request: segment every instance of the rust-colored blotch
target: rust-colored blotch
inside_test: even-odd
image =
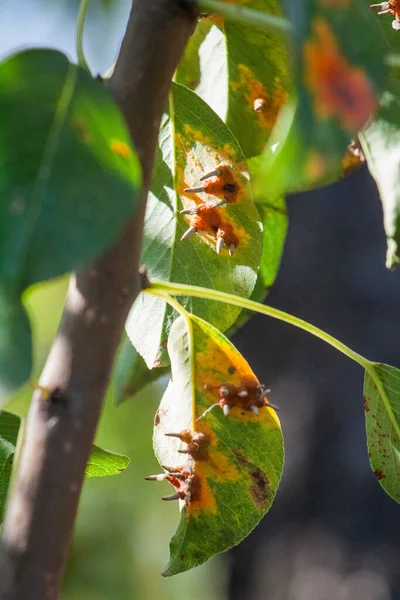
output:
[[[337,118],[345,131],[352,133],[361,129],[368,121],[372,113],[376,110],[378,103],[370,82],[366,74],[361,68],[351,65],[341,51],[334,35],[327,22],[322,19],[315,19],[313,26],[313,38],[304,44],[304,68],[306,83],[312,93],[316,114],[321,118]]]
[[[129,147],[126,143],[116,139],[112,139],[111,141],[110,139],[109,145],[112,151],[123,158],[127,158],[130,155],[131,151]]]

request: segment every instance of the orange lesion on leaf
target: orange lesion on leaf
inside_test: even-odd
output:
[[[260,126],[270,132],[275,124],[278,115],[281,109],[287,101],[288,94],[281,84],[279,77],[275,78],[272,88],[269,92],[247,65],[242,64],[238,64],[239,76],[239,81],[230,81],[230,87],[235,92],[242,92],[248,104],[249,109],[257,115]]]
[[[230,481],[242,481],[242,476],[237,462],[229,449],[224,450],[221,446],[218,437],[214,431],[204,423],[197,422],[196,428],[200,427],[202,433],[209,436],[210,440],[208,451],[207,460],[203,461],[195,460],[193,470],[201,484],[201,491],[200,495],[188,504],[187,509],[188,513],[194,516],[205,511],[215,514],[217,510],[215,495],[208,482],[209,480],[215,483]]]
[[[316,19],[313,24],[313,38],[304,44],[304,63],[305,81],[313,96],[315,113],[322,119],[337,118],[345,132],[358,132],[367,122],[377,107],[377,99],[367,75],[361,68],[351,65],[340,49],[334,35],[327,22],[322,19]]]
[[[83,143],[87,144],[91,143],[93,139],[93,135],[91,131],[90,131],[84,118],[79,116],[75,118],[74,123],[76,126],[79,133],[81,139]]]
[[[128,158],[131,154],[131,150],[128,144],[117,139],[111,139],[109,142],[109,146],[112,151],[123,158]]]
[[[231,204],[240,204],[246,200],[250,192],[248,178],[247,165],[242,161],[236,164],[222,159],[229,153],[236,156],[236,150],[228,144],[221,149],[210,146],[211,140],[200,133],[192,129],[190,125],[184,125],[188,139],[176,134],[177,160],[175,170],[175,189],[181,200],[185,213],[185,218],[190,228],[194,228],[204,241],[214,248],[219,238],[223,239],[231,255],[239,245],[246,247],[251,241],[250,236],[244,228],[227,208]],[[202,181],[204,176],[215,171],[219,172]],[[197,193],[186,190],[199,189],[204,190]],[[225,203],[225,206],[217,207],[218,203]],[[221,253],[221,248],[217,246],[217,252]]]
[[[229,415],[238,418],[243,421],[257,422],[264,421],[276,426],[279,422],[275,412],[265,406],[266,397],[264,388],[240,353],[228,343],[221,340],[218,344],[210,337],[203,340],[203,347],[196,349],[196,387],[198,400],[196,404],[196,413],[197,423],[204,421],[204,413],[212,406],[218,404],[222,410],[226,404],[229,408]],[[253,406],[259,410],[259,415],[255,414],[257,410],[253,412]],[[214,410],[220,410],[217,406]]]
[[[341,166],[343,170],[343,174],[348,174],[362,165],[364,161],[357,155],[348,150],[347,150],[342,160]]]
[[[380,9],[379,15],[391,14],[396,18],[392,23],[393,29],[398,30],[400,29],[400,0],[387,0],[389,1],[376,4],[372,4],[370,8],[376,8]]]
[[[327,162],[325,157],[321,154],[314,151],[311,151],[308,156],[305,167],[305,171],[306,175],[310,182],[315,182],[321,180],[324,176],[326,172],[327,166]]]

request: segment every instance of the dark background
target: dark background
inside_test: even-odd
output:
[[[271,511],[248,539],[230,553],[229,599],[310,600],[383,600],[400,598],[399,553],[400,517],[399,508],[382,490],[370,470],[367,453],[362,398],[363,372],[361,367],[319,340],[282,323],[255,316],[234,340],[261,379],[272,389],[270,400],[279,406],[286,447],[286,464],[283,479]],[[399,272],[390,272],[385,267],[386,244],[382,223],[382,209],[374,182],[365,166],[341,182],[323,189],[288,198],[289,230],[281,269],[267,302],[311,322],[330,333],[366,357],[399,366],[400,360],[400,281]]]

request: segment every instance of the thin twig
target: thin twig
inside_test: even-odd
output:
[[[78,14],[76,32],[76,48],[78,60],[78,64],[83,68],[90,72],[90,70],[86,60],[83,45],[85,24],[87,13],[89,6],[90,0],[81,0],[81,2]]]

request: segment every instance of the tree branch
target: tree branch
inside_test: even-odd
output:
[[[26,427],[26,434],[7,512],[0,557],[0,600],[52,600],[57,598],[67,557],[87,460],[89,456],[114,358],[129,310],[139,291],[138,272],[143,222],[147,194],[149,189],[161,116],[166,105],[172,77],[197,19],[190,0],[134,0],[128,26],[110,85],[111,92],[121,106],[142,165],[144,189],[139,208],[120,240],[101,258],[71,278],[63,318],[40,381],[41,385],[56,392],[46,400],[38,390],[33,396]]]

